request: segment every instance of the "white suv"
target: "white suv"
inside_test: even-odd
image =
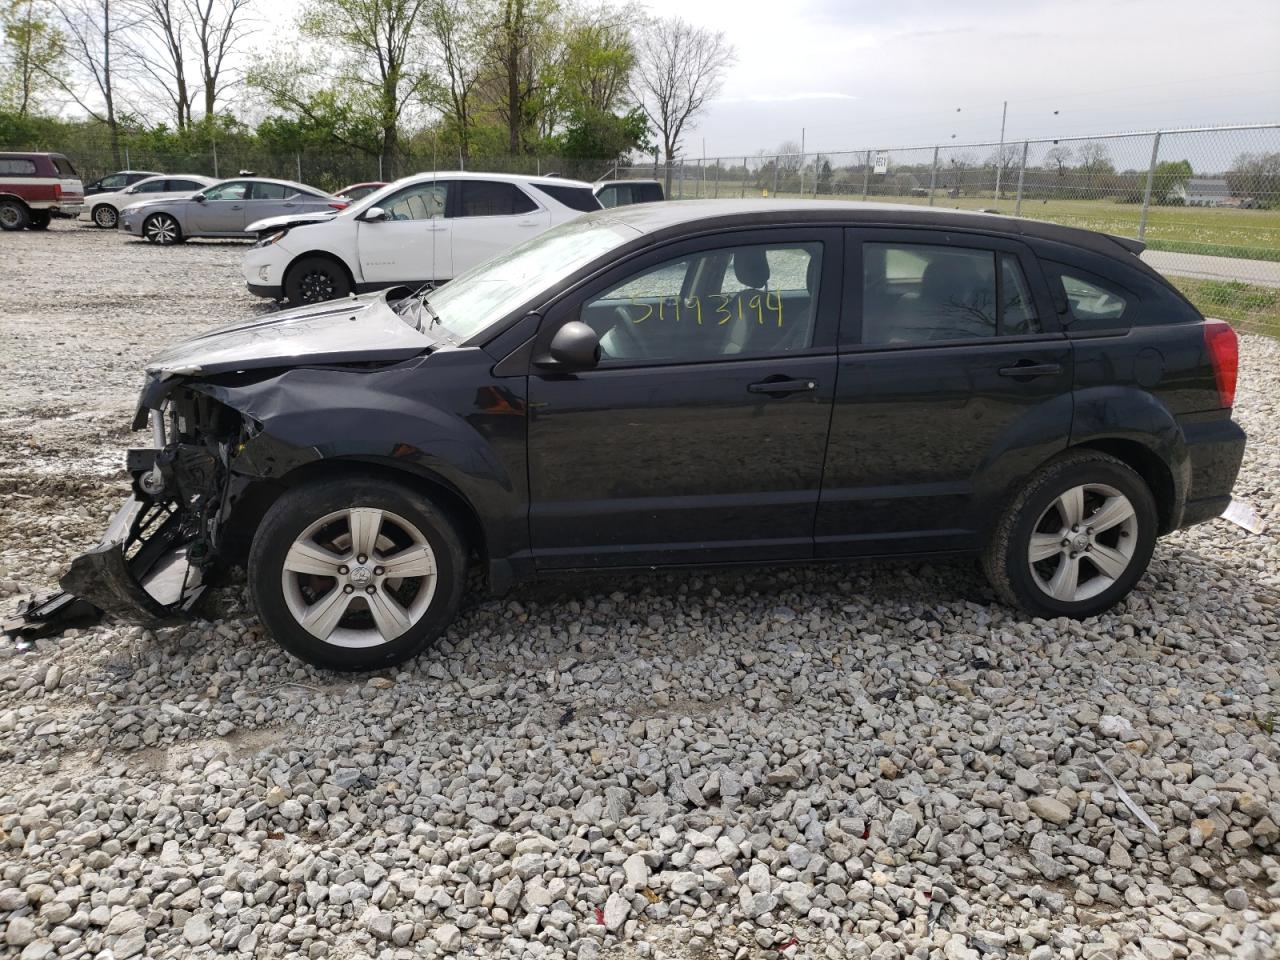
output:
[[[191,195],[219,181],[212,178],[198,175],[159,175],[150,177],[115,191],[98,193],[87,197],[78,220],[92,223],[101,228],[115,229],[118,225],[120,211],[133,204],[157,200],[165,200]]]
[[[519,243],[600,206],[589,183],[556,178],[463,172],[417,174],[394,182],[333,216],[272,218],[248,225],[248,231],[261,237],[243,260],[243,272],[249,291],[259,296],[288,300],[293,304],[312,303],[393,286],[443,282]]]

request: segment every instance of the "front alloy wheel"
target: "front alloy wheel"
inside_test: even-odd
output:
[[[249,560],[249,582],[259,614],[275,639],[293,654],[318,666],[341,670],[371,670],[399,663],[419,653],[446,628],[456,611],[465,580],[466,552],[450,516],[409,488],[381,479],[323,481],[289,490],[269,510],[255,536]]]
[[[181,238],[181,231],[177,222],[172,216],[165,214],[156,214],[146,220],[143,226],[143,234],[148,241],[160,245],[171,245],[177,243]]]
[[[1,201],[0,206],[0,229],[7,231],[15,231],[23,229],[27,226],[30,218],[27,208],[17,201]]]
[[[339,263],[326,256],[308,256],[298,261],[288,271],[284,285],[284,294],[292,305],[319,303],[347,296],[351,291],[351,283],[345,270]]]
[[[1159,521],[1155,498],[1143,478],[1121,460],[1102,452],[1084,449],[1067,452],[1049,462],[1028,480],[1004,512],[983,555],[983,566],[992,584],[1003,599],[1035,616],[1084,618],[1103,612],[1127,595],[1145,571],[1153,551]]]
[[[109,229],[116,229],[118,222],[118,213],[116,209],[106,204],[101,204],[94,209],[92,214],[94,223],[100,228]]]

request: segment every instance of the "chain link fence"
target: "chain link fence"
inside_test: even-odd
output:
[[[651,162],[618,169],[619,177],[663,179],[671,199],[731,197],[828,197],[978,210],[1050,221],[1142,240],[1148,245],[1144,258],[1167,276],[1206,314],[1227,319],[1243,330],[1280,336],[1280,125],[1247,125],[1084,137],[789,154],[773,153],[683,161],[669,167]]]
[[[297,180],[331,191],[350,183],[386,180],[412,173],[463,168],[477,171],[559,175],[583,179],[652,178],[664,181],[669,198],[756,197],[829,197],[981,210],[1051,221],[1143,240],[1148,248],[1143,257],[1173,280],[1204,313],[1231,321],[1242,329],[1280,336],[1280,123],[1093,136],[788,154],[764,151],[752,155],[687,160],[668,166],[652,161],[625,166],[612,159],[587,160],[532,156],[463,157],[419,139],[403,143],[389,162],[369,152],[337,145],[281,153],[245,139],[181,149],[160,145],[145,134],[123,134],[119,155],[126,168],[227,177],[241,172]],[[21,144],[21,148],[61,150],[71,158],[87,182],[118,168],[106,138],[89,138],[75,144]]]

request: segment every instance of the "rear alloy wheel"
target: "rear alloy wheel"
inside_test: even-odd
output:
[[[21,230],[28,226],[30,221],[30,214],[25,205],[15,200],[0,201],[0,229],[7,231],[14,231]]]
[[[459,605],[466,574],[466,551],[450,517],[411,490],[385,480],[344,480],[299,487],[284,494],[269,510],[254,539],[249,562],[249,583],[260,616],[277,642],[298,657],[322,668],[353,671],[373,670],[396,664],[417,655],[449,625]]]
[[[118,213],[116,209],[107,204],[101,204],[93,209],[92,215],[93,221],[98,227],[106,229],[116,229],[118,222]]]
[[[48,211],[42,210],[40,211],[31,211],[30,218],[29,228],[33,230],[46,230],[50,225],[52,217]]]
[[[983,559],[987,576],[1004,599],[1036,616],[1084,618],[1103,612],[1128,594],[1147,568],[1154,546],[1159,519],[1153,495],[1142,478],[1122,461],[1101,452],[1084,450],[1067,453],[1051,462],[1034,475],[1005,512]]]
[[[351,283],[344,269],[336,262],[326,257],[304,257],[290,269],[285,282],[285,294],[291,304],[296,305],[318,303],[347,296],[351,291]]]
[[[170,245],[178,243],[183,239],[181,230],[175,218],[167,214],[155,214],[147,219],[143,225],[143,235],[150,242],[160,245]]]

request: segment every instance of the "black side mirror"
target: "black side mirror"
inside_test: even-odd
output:
[[[554,334],[548,349],[549,358],[557,366],[571,370],[582,370],[594,368],[600,360],[600,349],[599,336],[587,325],[578,321],[567,322]]]

